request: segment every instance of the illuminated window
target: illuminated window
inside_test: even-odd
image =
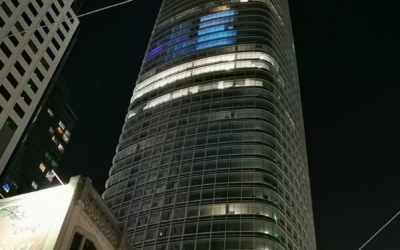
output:
[[[269,67],[262,61],[266,61],[274,66],[278,72],[279,68],[274,58],[263,52],[242,52],[240,53],[234,53],[210,57],[193,61],[179,65],[167,70],[161,72],[137,84],[131,101],[153,90],[167,85],[182,79],[188,78],[196,75],[225,70],[233,68],[249,68],[254,67],[263,68],[269,70]],[[241,61],[233,62],[236,60],[244,60],[246,59],[261,60],[259,61]],[[189,70],[194,67],[199,67],[198,68],[194,70]],[[230,62],[228,63],[224,63],[216,64],[220,62]],[[204,66],[206,67],[200,67],[198,66]]]
[[[47,111],[51,117],[54,117],[54,115],[53,111],[49,108]]]
[[[237,11],[229,10],[231,11],[226,11],[213,14],[205,16],[200,18],[200,22],[208,21],[208,20],[224,17],[233,16],[238,14],[238,12]]]
[[[153,100],[148,102],[146,106],[143,109],[143,110],[154,107],[160,104],[179,98],[181,98],[190,94],[195,94],[199,92],[211,90],[216,89],[222,89],[234,87],[263,86],[262,81],[253,79],[243,79],[245,80],[227,81],[222,81],[201,85],[179,90],[159,97]],[[132,117],[131,115],[128,115],[128,119]]]
[[[65,132],[62,137],[65,142],[67,143],[69,141],[71,134],[68,130],[65,130]]]
[[[35,190],[39,187],[38,186],[37,184],[34,180],[31,185],[32,185],[32,186]]]
[[[230,7],[226,5],[222,6],[216,7],[212,9],[212,12],[218,12],[230,10]]]
[[[54,136],[52,138],[53,142],[57,145],[59,145],[59,143],[58,139]]]
[[[45,172],[46,168],[46,167],[42,162],[39,167],[42,172]]]
[[[59,127],[57,129],[59,133],[63,134],[65,129],[65,126],[62,122],[61,120],[59,123]]]
[[[59,144],[58,146],[58,150],[62,153],[64,153],[65,150],[63,146],[61,145],[63,144]]]
[[[54,130],[51,126],[49,129],[50,134],[53,135],[54,134]]]
[[[3,185],[3,189],[8,193],[10,189],[10,185],[6,183],[6,184]]]
[[[52,183],[54,176],[55,176],[53,172],[49,171],[46,173],[46,177],[50,183],[51,181]]]

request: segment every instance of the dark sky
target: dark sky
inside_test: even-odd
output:
[[[379,1],[365,0],[337,0],[299,1],[291,0],[290,3],[300,79],[306,132],[317,242],[319,250],[356,250],[395,214],[400,210],[400,31],[399,13],[394,0]],[[104,186],[119,137],[136,79],[157,14],[161,0],[138,0],[132,3],[93,15],[81,19],[81,28],[77,42],[66,64],[62,74],[68,83],[72,92],[70,105],[79,118],[59,173],[65,181],[70,176],[80,174],[91,178],[99,192],[103,192]],[[370,243],[362,250],[400,250],[400,216]],[[83,13],[122,1],[118,0],[87,0],[80,13]]]

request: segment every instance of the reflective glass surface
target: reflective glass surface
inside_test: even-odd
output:
[[[300,94],[288,4],[286,0],[164,0],[154,30],[132,98],[103,197],[123,226],[127,226],[129,242],[137,249],[154,250],[211,250],[215,249],[296,250],[316,250],[315,238]]]

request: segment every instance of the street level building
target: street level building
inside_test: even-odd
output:
[[[125,223],[128,230],[128,240],[136,249],[153,250],[210,250],[233,249],[278,250],[315,250],[316,246],[305,138],[296,60],[288,2],[284,0],[164,0],[152,34],[137,83],[133,94],[120,140],[103,197],[121,223]]]
[[[132,250],[132,247],[127,244],[125,240],[126,233],[118,228],[118,222],[104,202],[99,194],[93,189],[90,179],[77,176],[71,178],[69,184],[0,200],[0,249],[16,249],[27,250],[31,249],[46,250]]]
[[[73,8],[80,5],[82,1],[68,0],[55,0],[49,1],[35,0],[29,1],[13,0],[11,1],[0,1],[0,131],[0,173],[3,171],[16,149],[29,123],[33,121],[33,115],[45,93],[49,84],[73,38],[79,22],[76,18],[63,22],[58,22],[75,16]],[[1,183],[3,191],[8,192],[15,187],[13,183]]]

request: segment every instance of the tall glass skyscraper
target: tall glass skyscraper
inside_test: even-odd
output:
[[[234,249],[277,250],[312,250],[316,248],[306,150],[299,86],[288,4],[285,0],[165,0],[162,5],[133,95],[113,164],[103,197],[118,217],[122,226],[128,227],[128,238],[136,249],[155,250],[211,250]]]

